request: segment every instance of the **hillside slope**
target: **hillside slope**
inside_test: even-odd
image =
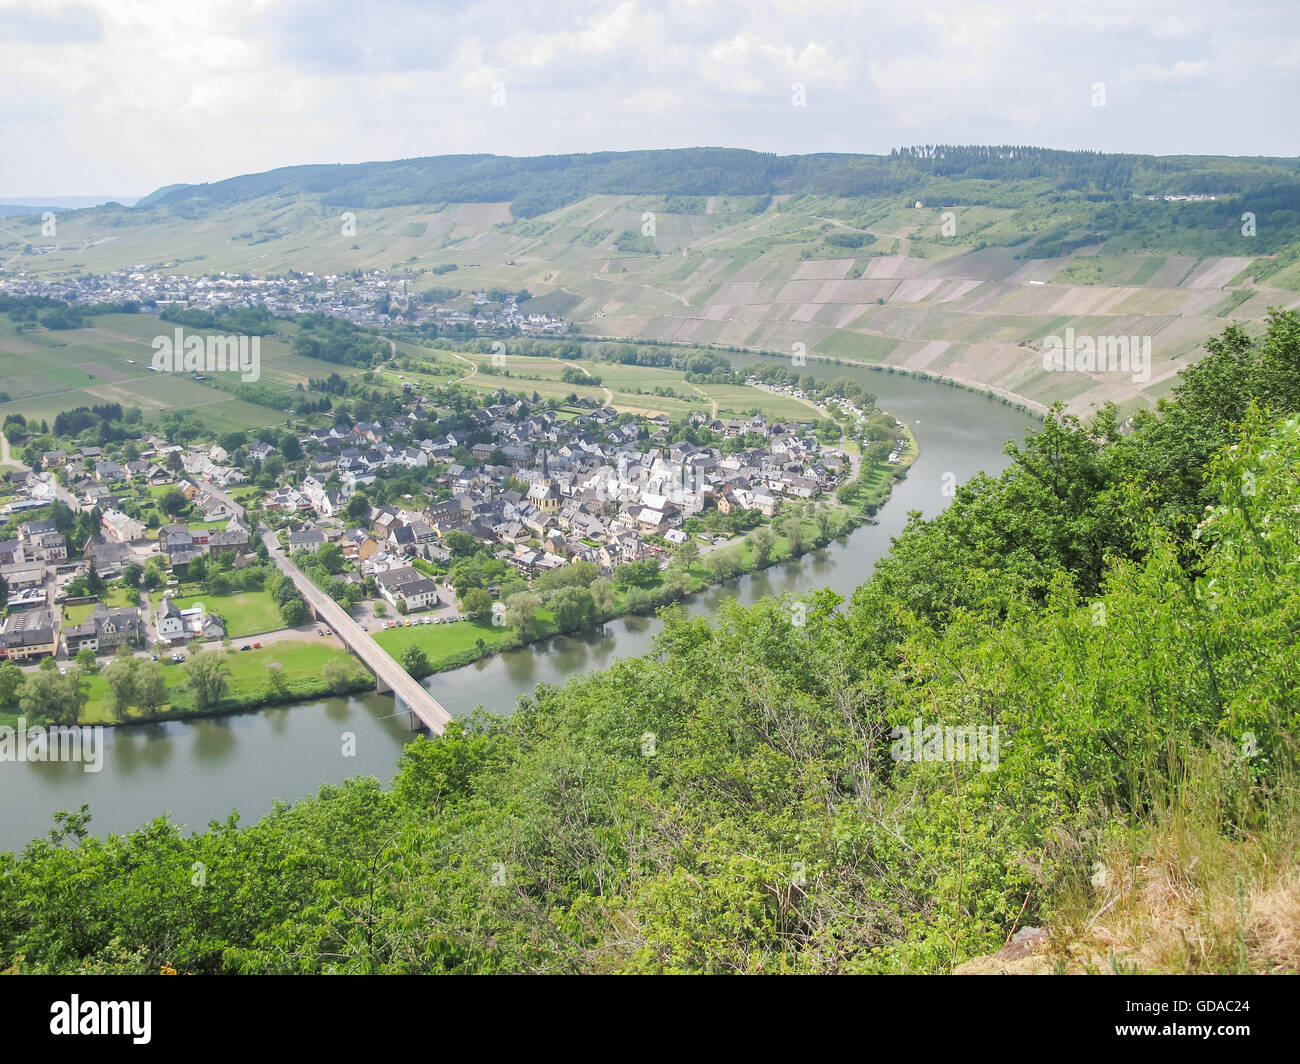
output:
[[[1178,372],[1227,321],[1262,322],[1269,307],[1300,306],[1300,181],[1296,160],[1114,156],[1023,148],[931,147],[880,156],[775,156],[720,148],[519,158],[456,156],[339,166],[300,166],[198,186],[168,185],[131,208],[107,207],[60,216],[57,241],[40,236],[40,218],[10,219],[0,247],[5,270],[57,276],[130,267],[176,273],[384,270],[410,278],[412,290],[528,288],[537,308],[566,315],[587,335],[740,347],[845,359],[944,375],[1081,412],[1112,400],[1134,411],[1169,393]],[[1044,346],[1069,330],[1079,337],[1150,342],[1151,365],[1132,370],[1045,370]]]

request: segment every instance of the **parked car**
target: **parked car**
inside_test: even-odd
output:
[[[239,647],[239,651],[248,651],[252,649],[251,645],[246,644]]]

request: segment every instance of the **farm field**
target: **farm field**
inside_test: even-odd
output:
[[[817,414],[811,407],[795,399],[742,385],[694,385],[686,382],[684,372],[670,367],[644,367],[592,360],[575,360],[571,365],[586,369],[601,380],[600,386],[564,383],[559,377],[571,364],[549,357],[507,354],[506,371],[493,371],[491,354],[468,352],[460,353],[480,369],[463,383],[486,390],[534,391],[546,398],[565,399],[571,394],[607,402],[606,390],[612,394],[612,404],[619,410],[681,418],[698,411],[711,415],[716,400],[719,417],[757,409],[774,418],[807,420]],[[653,388],[672,388],[677,397],[654,395]]]
[[[52,420],[59,412],[82,406],[116,402],[127,408],[136,406],[148,415],[166,410],[201,409],[204,424],[218,433],[284,423],[291,416],[284,411],[248,402],[184,374],[158,374],[149,369],[154,336],[171,335],[176,326],[151,314],[96,315],[85,328],[70,330],[17,332],[16,325],[0,317],[0,390],[10,398],[0,404],[0,420],[9,413],[20,413],[29,418]],[[324,378],[334,371],[345,377],[359,370],[294,355],[288,341],[266,337],[260,345],[262,379],[283,387],[287,403],[311,377]],[[185,330],[205,335],[205,330]]]

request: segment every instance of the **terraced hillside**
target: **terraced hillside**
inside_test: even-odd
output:
[[[347,167],[301,167],[208,185],[165,188],[132,208],[107,207],[60,215],[57,242],[39,236],[39,219],[8,218],[0,243],[5,273],[100,273],[130,265],[177,273],[387,270],[409,278],[413,292],[453,288],[467,307],[472,292],[493,287],[530,290],[533,308],[565,315],[586,335],[720,345],[825,356],[946,375],[1045,404],[1059,398],[1080,412],[1109,399],[1133,409],[1167,394],[1177,373],[1227,321],[1259,322],[1269,306],[1300,307],[1300,182],[1296,160],[1157,159],[1018,149],[934,149],[909,155],[777,157],[712,149],[526,160],[460,156]],[[1150,338],[1152,361],[1147,372],[1044,370],[1045,339],[1076,336]]]

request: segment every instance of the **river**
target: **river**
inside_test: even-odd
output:
[[[196,831],[237,809],[246,822],[262,817],[277,799],[293,800],[354,775],[371,775],[389,783],[402,746],[413,737],[404,715],[395,716],[392,697],[367,694],[201,720],[107,730],[103,770],[88,774],[80,764],[0,764],[0,849],[19,849],[51,828],[53,812],[89,804],[95,833],[126,831],[164,813]],[[991,399],[932,381],[813,362],[805,370],[819,377],[851,377],[879,396],[879,405],[909,424],[920,446],[920,456],[878,515],[879,524],[866,526],[799,561],[742,577],[694,596],[683,605],[693,613],[711,614],[726,596],[748,603],[780,592],[829,587],[847,597],[868,575],[914,509],[930,517],[946,506],[945,483],[963,482],[981,471],[999,473],[1009,462],[1002,448],[1036,423],[1029,415]],[[566,678],[647,651],[660,625],[656,618],[629,617],[576,636],[558,637],[429,678],[425,683],[449,712],[467,715],[477,706],[507,713],[539,683],[562,683]],[[761,362],[761,356],[730,355],[737,368]]]

